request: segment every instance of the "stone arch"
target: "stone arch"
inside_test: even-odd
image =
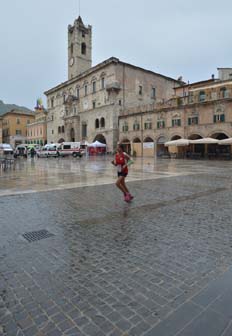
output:
[[[181,137],[180,135],[174,135],[171,137],[171,141],[173,140],[177,140],[182,138]]]
[[[143,142],[143,156],[148,157],[153,157],[154,155],[155,146],[154,145],[154,141],[150,136],[146,136]]]
[[[133,139],[133,143],[141,143],[141,142],[140,138],[137,137]]]
[[[208,136],[219,140],[222,140],[230,137],[229,136],[228,134],[227,134],[223,131],[217,131],[215,132],[215,131],[213,132]]]
[[[146,136],[144,140],[145,143],[154,142],[154,141],[151,137],[147,136]]]
[[[106,144],[106,140],[104,135],[102,134],[97,134],[94,139],[94,143],[96,141],[102,142],[100,143]]]
[[[191,140],[195,140],[203,138],[204,137],[198,134],[190,134],[192,135],[188,136],[188,139]]]
[[[141,156],[142,154],[142,143],[139,137],[135,137],[133,140],[132,148],[132,152],[133,156]]]
[[[124,147],[125,152],[129,154],[130,156],[131,154],[131,143],[129,139],[128,138],[124,138],[124,139],[120,141],[120,145],[121,143]]]
[[[58,143],[62,143],[66,141],[62,138],[61,137],[58,141]]]
[[[165,142],[167,142],[166,136],[164,135],[160,135],[156,140],[156,152],[158,157],[161,156],[162,156],[168,153],[168,147],[165,147]]]

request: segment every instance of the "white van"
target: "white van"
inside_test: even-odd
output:
[[[82,153],[80,147],[80,142],[64,142],[60,144],[58,149],[60,156],[65,156],[72,155],[74,157],[82,157]]]
[[[27,158],[27,146],[29,145],[25,144],[21,144],[17,145],[14,153],[14,157],[16,158],[20,156],[22,156],[26,158]]]
[[[60,155],[58,150],[60,145],[58,144],[45,144],[41,149],[36,152],[38,158],[43,157],[58,157]]]
[[[5,144],[0,144],[0,156],[6,156],[13,155],[13,149],[10,144],[7,144],[3,143]]]

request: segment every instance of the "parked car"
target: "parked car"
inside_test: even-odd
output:
[[[59,145],[58,149],[60,156],[65,156],[72,155],[74,157],[82,157],[82,151],[80,147],[80,142],[64,142]]]
[[[21,145],[17,145],[14,153],[14,157],[16,158],[20,156],[27,158],[28,152],[27,148],[28,148],[27,144],[19,144]]]
[[[58,151],[59,144],[46,144],[48,145],[44,145],[41,149],[37,150],[36,155],[37,153],[37,157],[56,157],[60,156],[59,149]]]
[[[0,144],[0,156],[8,156],[13,155],[13,149],[10,144],[7,144],[3,143],[5,144]]]

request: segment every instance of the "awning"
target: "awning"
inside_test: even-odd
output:
[[[219,143],[219,140],[218,139],[210,138],[200,138],[202,139],[190,140],[190,144],[215,144]]]
[[[166,142],[165,143],[166,148],[168,146],[188,146],[190,142],[190,140],[186,139],[177,139],[179,140],[174,140]]]
[[[232,138],[229,138],[221,140],[217,143],[220,145],[232,145]]]

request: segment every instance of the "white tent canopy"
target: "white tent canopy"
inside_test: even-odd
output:
[[[200,138],[202,139],[190,140],[191,145],[192,144],[215,144],[219,143],[219,140],[218,139],[210,138]]]
[[[221,145],[232,145],[232,138],[228,138],[226,139],[220,140],[218,144]]]
[[[186,139],[176,139],[178,140],[174,140],[166,142],[165,143],[166,148],[168,146],[188,146],[190,142],[190,140]]]
[[[87,145],[89,146],[87,147],[95,147],[93,148],[100,147],[106,147],[106,144],[104,144],[98,141],[96,141]]]

